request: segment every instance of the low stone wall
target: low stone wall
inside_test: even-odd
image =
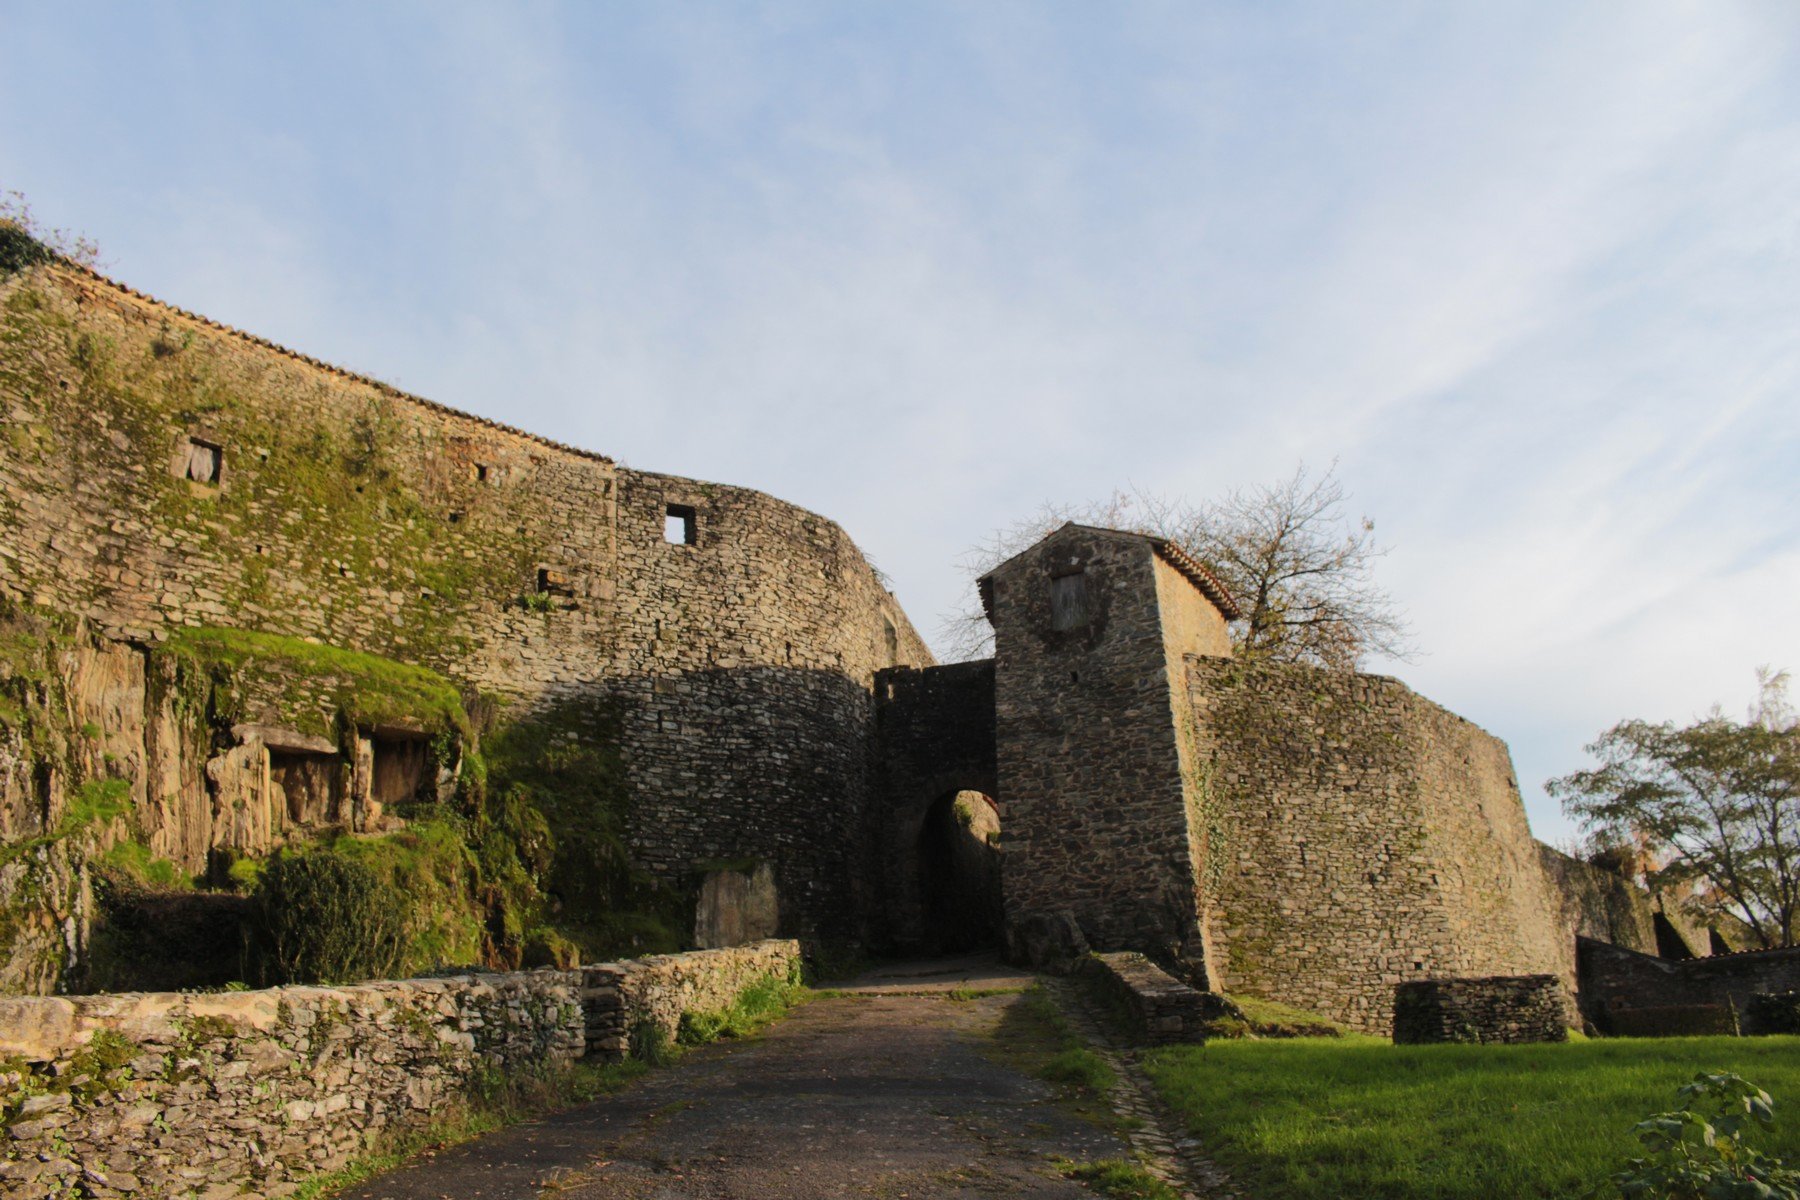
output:
[[[1169,974],[1141,953],[1133,952],[1092,953],[1081,963],[1081,973],[1095,980],[1124,1007],[1138,1033],[1149,1042],[1157,1044],[1203,1040],[1205,1025],[1224,1003],[1220,998],[1196,989]]]
[[[1570,1007],[1565,989],[1557,976],[1538,975],[1416,980],[1396,985],[1393,1036],[1395,1044],[1460,1042],[1495,1043],[1566,1042]]]
[[[0,1154],[0,1196],[24,1198],[54,1195],[172,1197],[283,1196],[304,1176],[342,1165],[385,1129],[416,1121],[465,1091],[479,1072],[554,1065],[581,1056],[586,1044],[578,975],[546,971],[389,982],[334,988],[290,987],[238,994],[139,993],[70,998],[11,997],[0,1000],[0,1087],[8,1136]]]
[[[744,986],[767,973],[786,975],[800,962],[797,942],[772,942],[584,968],[213,994],[146,993],[68,997],[0,997],[0,1198],[7,1200],[61,1196],[213,1200],[248,1194],[272,1199],[287,1195],[308,1175],[337,1168],[388,1132],[424,1122],[432,1113],[506,1074],[559,1067],[590,1053],[622,1058],[632,1027],[654,1023],[672,1036],[682,1011],[724,1009]]]
[[[1682,960],[1655,957],[1590,939],[1578,939],[1578,977],[1582,1012],[1601,1032],[1642,1034],[1646,1030],[1666,1029],[1671,1033],[1688,1032],[1692,1021],[1649,1022],[1648,1018],[1625,1015],[1636,1010],[1658,1010],[1730,1008],[1734,1013],[1745,1013],[1754,994],[1800,990],[1800,948],[1753,951]]]
[[[747,986],[767,976],[790,978],[801,968],[801,953],[798,941],[771,939],[736,947],[659,956],[581,968],[582,994],[586,1015],[587,1052],[615,1062],[629,1056],[632,1040],[648,1027],[656,1027],[670,1042],[675,1038],[683,1012],[722,1011]]]

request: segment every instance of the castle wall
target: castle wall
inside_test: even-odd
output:
[[[1573,986],[1572,943],[1538,859],[1504,743],[1385,677],[1343,674],[1296,666],[1248,666],[1217,658],[1189,658],[1189,684],[1204,767],[1202,806],[1223,837],[1214,847],[1219,883],[1208,924],[1222,987],[1306,1007],[1376,1034],[1389,1030],[1395,984],[1422,978],[1551,973]]]
[[[1647,954],[1657,954],[1655,911],[1649,894],[1617,873],[1580,861],[1540,842],[1537,851],[1557,909],[1558,921],[1572,939],[1578,935]]]
[[[1058,913],[1071,914],[1096,950],[1136,949],[1164,961],[1201,959],[1196,881],[1152,544],[1146,538],[1066,527],[995,570],[987,579],[996,647],[996,725],[1002,821],[1003,889],[1010,926]],[[1052,581],[1079,567],[1085,580],[1085,621],[1071,628],[1056,630],[1052,615]]]
[[[869,779],[872,674],[881,666],[929,663],[929,652],[857,548],[834,523],[757,492],[621,468],[607,459],[440,407],[162,305],[73,267],[53,264],[0,280],[0,564],[0,596],[87,618],[106,637],[148,646],[179,626],[240,626],[428,665],[468,688],[499,694],[519,711],[614,711],[635,800],[631,845],[644,866],[667,878],[690,870],[699,859],[753,855],[773,862],[797,930],[852,925],[870,897],[851,893]],[[139,810],[168,809],[165,843],[189,861],[211,835],[194,830],[206,801],[196,762],[124,716],[117,734],[156,760],[137,779]],[[695,544],[670,545],[662,531],[671,503],[693,510]]]

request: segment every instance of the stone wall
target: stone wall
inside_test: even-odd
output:
[[[582,968],[216,994],[143,993],[71,998],[0,997],[0,1197],[24,1199],[53,1195],[164,1197],[284,1196],[309,1174],[335,1169],[385,1135],[422,1122],[506,1074],[553,1070],[588,1054],[615,1061],[626,1055],[630,1029],[655,1024],[672,1038],[682,1012],[725,1009],[746,986],[768,975],[789,978],[800,967],[797,943],[767,941],[748,946]]]
[[[1128,1016],[1134,1032],[1151,1045],[1204,1040],[1206,1023],[1228,1009],[1216,994],[1201,992],[1167,973],[1139,952],[1097,952],[1083,958],[1078,969],[1100,987]]]
[[[1189,825],[1180,721],[1169,669],[1169,649],[1158,585],[1159,558],[1152,538],[1069,525],[997,568],[981,582],[996,641],[996,711],[1005,904],[1014,933],[1051,914],[1068,913],[1096,950],[1136,949],[1204,978],[1205,948],[1200,926],[1199,836]],[[1210,626],[1193,614],[1193,638],[1214,627],[1222,637],[1225,619],[1213,608]]]
[[[174,309],[65,263],[0,279],[0,558],[0,598],[85,619],[119,660],[121,704],[101,725],[111,754],[142,762],[130,776],[156,852],[193,869],[219,844],[256,849],[269,800],[220,803],[204,749],[156,733],[156,680],[144,680],[145,654],[182,626],[239,626],[430,667],[465,688],[499,695],[517,713],[558,712],[572,729],[617,738],[634,801],[628,840],[638,864],[665,881],[687,881],[709,861],[753,856],[772,863],[794,932],[853,935],[874,920],[863,838],[869,801],[873,673],[883,667],[931,662],[928,650],[857,546],[832,522],[758,492],[620,467],[607,458],[451,410]],[[251,779],[268,759],[260,743],[240,755]],[[216,816],[243,812],[256,828],[224,828]],[[664,537],[671,512],[693,537]]]
[[[1397,985],[1392,1030],[1395,1044],[1420,1044],[1454,1042],[1494,1043],[1566,1042],[1572,1005],[1559,977],[1551,975],[1415,980]]]
[[[538,972],[224,994],[141,993],[100,997],[0,999],[0,1085],[8,1136],[0,1154],[0,1196],[22,1200],[52,1195],[216,1198],[249,1191],[264,1198],[285,1195],[306,1175],[339,1167],[386,1131],[421,1122],[464,1094],[484,1072],[549,1068],[581,1056],[586,1042],[579,973]]]
[[[1681,960],[1661,958],[1584,937],[1578,943],[1580,1004],[1583,1015],[1604,1032],[1648,1033],[1665,1026],[1672,1032],[1686,1032],[1680,1009],[1745,1011],[1753,994],[1800,990],[1800,948],[1752,951]],[[1645,1010],[1663,1010],[1668,1019],[1652,1021],[1630,1015]]]
[[[1217,882],[1208,924],[1221,990],[1262,996],[1309,1009],[1373,1034],[1389,1031],[1395,984],[1411,979],[1549,972],[1573,983],[1572,947],[1545,879],[1504,743],[1387,678],[1289,666],[1249,667],[1224,658],[1194,657],[1187,660],[1200,754],[1199,807],[1219,836],[1205,867]]]
[[[1537,847],[1552,897],[1558,907],[1560,924],[1574,936],[1590,938],[1652,955],[1657,952],[1655,913],[1649,894],[1617,873],[1574,858],[1541,843]]]
[[[633,1038],[649,1025],[658,1028],[669,1043],[675,1040],[683,1013],[724,1011],[745,987],[769,977],[785,980],[797,978],[801,968],[800,947],[796,941],[771,939],[733,948],[660,956],[582,968],[583,996],[586,1007],[588,1052],[615,1062],[629,1056]]]

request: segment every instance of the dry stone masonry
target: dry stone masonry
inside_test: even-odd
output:
[[[1570,1002],[1559,977],[1549,975],[1413,980],[1398,985],[1394,1002],[1393,1039],[1396,1044],[1461,1042],[1478,1044],[1556,1042],[1567,1041]]]
[[[787,978],[799,967],[799,948],[790,940],[584,968],[214,994],[146,993],[64,998],[0,998],[0,1197],[23,1200],[55,1195],[164,1199],[287,1195],[306,1176],[331,1169],[511,1074],[552,1071],[590,1054],[611,1062],[625,1057],[633,1028],[655,1026],[672,1038],[682,1013],[724,1010],[746,986],[766,977]]]
[[[797,980],[801,967],[800,947],[795,941],[770,939],[727,949],[700,951],[586,967],[581,970],[588,1052],[614,1062],[629,1057],[633,1036],[642,1037],[646,1028],[658,1029],[663,1040],[675,1041],[683,1012],[722,1012],[747,986],[765,979]]]
[[[1226,1011],[1224,1003],[1216,994],[1204,993],[1174,978],[1140,953],[1128,951],[1089,954],[1081,963],[1081,972],[1093,980],[1128,1015],[1134,1032],[1151,1045],[1204,1040],[1206,1024]]]

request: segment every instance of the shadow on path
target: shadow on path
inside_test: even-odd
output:
[[[984,1052],[1016,993],[964,999],[889,991],[910,981],[888,978],[856,994],[813,1000],[754,1040],[704,1048],[612,1097],[479,1139],[344,1193],[358,1200],[521,1200],[543,1196],[582,1200],[613,1198],[785,1200],[863,1196],[897,1198],[1005,1196],[1092,1198],[1080,1185],[1060,1178],[1049,1160],[1054,1154],[1077,1160],[1127,1155],[1124,1143],[1057,1106],[1049,1086],[991,1060]],[[959,985],[977,990],[1004,985],[997,972],[978,975]]]

